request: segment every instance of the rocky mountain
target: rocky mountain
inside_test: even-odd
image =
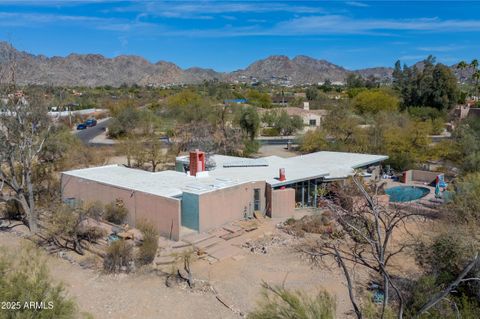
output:
[[[387,67],[373,67],[375,68],[370,68],[362,69],[354,71],[354,72],[365,78],[372,77],[372,76],[378,79],[383,82],[387,82],[391,81],[392,78],[393,68]]]
[[[259,81],[280,81],[289,82],[292,84],[312,84],[325,81],[326,80],[343,82],[349,71],[341,67],[324,60],[319,60],[304,56],[300,56],[290,59],[286,56],[272,56],[255,62],[243,70],[239,70],[234,72],[230,75],[230,79],[241,81],[245,79],[251,79],[255,78]]]
[[[199,83],[205,80],[222,79],[223,75],[212,70],[194,68],[183,70],[173,63],[162,61],[153,64],[141,57],[122,55],[111,59],[97,54],[88,54],[84,55],[72,54],[65,57],[46,57],[42,55],[34,55],[17,50],[7,43],[0,41],[0,64],[10,61],[16,61],[16,81],[20,84],[31,84],[77,86],[99,86],[104,85],[119,86],[123,84],[156,85],[186,83]]]
[[[41,55],[33,55],[26,52],[19,51],[6,42],[0,42],[0,67],[11,60],[16,62],[16,81],[20,84],[36,84],[60,86],[101,86],[105,85],[118,86],[125,84],[151,85],[194,84],[214,80],[229,82],[242,82],[249,83],[257,81],[287,85],[314,84],[328,80],[335,82],[344,82],[349,73],[355,73],[365,77],[373,76],[384,82],[390,81],[393,69],[386,67],[370,68],[352,71],[324,60],[320,60],[301,55],[291,59],[285,55],[273,56],[254,62],[246,68],[229,73],[221,73],[214,70],[195,67],[182,69],[173,63],[164,61],[152,63],[139,56],[123,55],[113,58],[108,58],[98,54],[71,54],[65,57],[48,57]],[[467,70],[462,71],[454,70],[460,78],[466,78],[468,74]]]

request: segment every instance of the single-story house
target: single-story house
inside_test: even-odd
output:
[[[176,240],[180,239],[183,234],[191,231],[204,232],[236,220],[251,217],[255,211],[271,217],[287,217],[293,214],[295,207],[317,206],[317,186],[328,181],[343,179],[353,174],[355,170],[368,168],[368,175],[377,175],[381,172],[379,166],[388,156],[334,152],[320,152],[288,158],[273,156],[255,159],[218,155],[212,155],[209,159],[207,168],[205,154],[197,150],[176,159],[176,171],[148,172],[115,165],[88,168],[62,172],[61,184],[63,200],[67,203],[85,203],[99,201],[106,204],[120,199],[129,211],[126,222],[133,226],[142,221],[148,221],[154,225],[162,236]]]
[[[285,111],[290,116],[294,116],[296,115],[301,117],[305,126],[312,128],[320,127],[323,120],[328,114],[328,110],[320,109],[310,110],[309,106],[309,102],[303,102],[303,108],[297,107],[282,107],[271,109],[259,109],[259,112],[262,113],[268,112],[273,110],[280,112]]]

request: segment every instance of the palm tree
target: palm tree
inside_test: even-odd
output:
[[[456,68],[457,66],[457,69],[459,69],[463,70],[467,68],[468,66],[468,65],[465,61],[461,61],[457,64]]]

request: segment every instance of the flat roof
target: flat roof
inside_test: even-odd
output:
[[[76,177],[126,189],[139,191],[165,197],[179,197],[184,192],[200,194],[249,182],[265,181],[275,187],[286,185],[306,180],[321,178],[328,180],[344,178],[353,174],[355,169],[383,161],[388,156],[353,153],[331,152],[317,152],[288,158],[283,158],[276,156],[270,156],[257,159],[253,159],[221,155],[212,155],[210,159],[215,163],[215,167],[208,171],[208,176],[200,177],[190,176],[183,172],[171,171],[151,172],[114,165],[81,169],[64,172],[64,175]],[[285,169],[286,181],[278,181],[280,168]],[[177,157],[177,161],[188,163],[188,156]]]
[[[366,166],[386,160],[389,156],[339,152],[330,152],[322,151],[288,158],[284,158],[276,156],[270,156],[259,159],[243,159],[248,160],[253,164],[242,166],[231,166],[230,163],[236,163],[243,158],[220,155],[213,155],[212,160],[216,163],[216,167],[209,171],[209,175],[221,178],[229,178],[234,180],[253,181],[264,180],[275,187],[289,184],[300,181],[317,178],[332,179],[344,178],[353,174],[355,169]],[[279,168],[285,168],[286,181],[278,181]],[[267,166],[255,166],[254,164],[260,160],[267,163]],[[180,157],[179,160],[184,160],[188,157]]]
[[[63,172],[64,175],[77,177],[125,189],[132,190],[165,197],[176,197],[180,196],[185,192],[198,194],[236,185],[241,183],[226,179],[211,177],[198,178],[179,172],[169,170],[157,172],[150,172],[138,169],[133,169],[118,165],[108,165],[106,166],[94,167]]]

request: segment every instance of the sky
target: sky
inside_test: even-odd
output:
[[[175,63],[183,68],[196,66],[214,69],[218,71],[231,71],[245,67],[256,60],[265,58],[271,55],[285,55],[292,58],[298,55],[305,55],[326,60],[350,69],[356,69],[379,66],[392,66],[398,60],[410,65],[432,54],[442,63],[453,64],[461,60],[469,61],[480,56],[480,1],[465,2],[461,1],[277,1],[112,1],[93,0],[77,1],[58,0],[16,1],[0,0],[0,40],[7,41],[20,50],[48,56],[66,56],[71,53],[96,53],[111,57],[122,55],[138,55],[154,63],[161,60]]]

